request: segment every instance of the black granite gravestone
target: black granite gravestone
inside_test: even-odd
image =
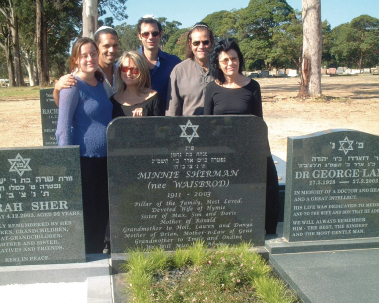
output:
[[[236,244],[242,241],[251,242],[257,246],[264,245],[264,235],[266,176],[266,164],[268,152],[267,128],[262,119],[252,116],[233,116],[221,117],[168,117],[118,118],[109,125],[107,133],[110,211],[111,245],[112,253],[122,253],[128,248],[142,247],[148,249],[159,247],[168,251],[187,246],[198,240],[203,241],[209,246],[220,243]]]
[[[15,265],[61,263],[85,262],[81,183],[79,152],[79,147],[54,147],[15,149],[0,149],[0,265]]]
[[[42,128],[43,146],[56,146],[57,144],[56,140],[55,133],[57,127],[58,115],[58,108],[55,103],[53,97],[53,88],[47,89],[41,89],[40,92],[41,119],[42,124]]]
[[[379,137],[362,132],[345,130],[332,130],[305,136],[288,138],[287,164],[285,201],[284,236],[289,242],[379,237]]]

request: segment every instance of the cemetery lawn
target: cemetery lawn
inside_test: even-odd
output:
[[[12,100],[33,99],[39,98],[39,92],[40,88],[38,87],[15,87],[13,88],[3,87],[1,88],[0,89],[0,101],[8,100],[8,101]]]
[[[215,249],[207,250],[201,242],[197,242],[186,249],[178,249],[173,254],[169,254],[159,249],[155,249],[147,254],[146,251],[138,250],[129,251],[129,258],[124,267],[127,271],[125,285],[127,285],[126,291],[132,302],[146,303],[151,302],[212,302],[223,303],[253,302],[294,303],[300,301],[292,292],[288,290],[283,282],[273,275],[272,271],[263,258],[251,251],[248,244],[241,244],[237,246],[220,245]]]
[[[299,90],[300,78],[260,78],[256,79],[261,86],[263,101],[263,113],[264,119],[268,126],[269,139],[272,153],[286,160],[287,137],[305,135],[320,131],[331,129],[351,129],[372,134],[379,135],[379,76],[367,75],[357,76],[338,76],[332,77],[326,76],[322,77],[322,83],[323,97],[315,100],[301,100],[296,97]],[[42,146],[42,132],[38,87],[26,88],[0,88],[0,129],[1,135],[0,148],[13,147],[29,147]]]

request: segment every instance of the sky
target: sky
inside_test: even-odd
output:
[[[140,17],[147,14],[152,14],[158,17],[166,17],[168,21],[178,21],[182,23],[181,28],[192,27],[195,23],[200,21],[209,14],[219,11],[244,8],[248,6],[249,0],[189,0],[185,1],[181,0],[164,0],[159,2],[148,0],[127,0],[126,4],[127,8],[126,12],[129,17],[126,21],[127,24],[135,25]],[[321,17],[323,22],[326,19],[333,28],[343,23],[346,23],[359,16],[365,14],[369,15],[373,17],[379,18],[379,0],[321,0]],[[301,11],[302,5],[302,0],[287,0],[287,3],[295,9]],[[115,21],[114,24],[117,25],[125,21]]]

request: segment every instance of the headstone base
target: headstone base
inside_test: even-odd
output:
[[[303,302],[308,303],[323,303],[327,302],[340,303],[354,303],[358,302],[373,303],[378,303],[379,289],[377,283],[379,275],[379,249],[361,249],[359,250],[337,251],[307,253],[285,254],[270,254],[270,263],[281,278],[286,281],[293,290],[299,295]]]
[[[73,293],[77,294],[77,300],[74,302],[101,303],[112,303],[111,280],[109,262],[108,256],[101,254],[86,255],[86,263],[47,264],[39,265],[28,265],[0,267],[0,293],[2,293],[2,302],[12,302],[16,303],[28,301],[33,302],[52,302],[57,301],[58,295],[60,301],[67,299],[67,302],[72,300]],[[20,289],[22,286],[22,293],[12,293],[12,300],[6,295],[14,289]],[[68,295],[56,293],[63,289],[66,291]],[[43,293],[39,293],[42,286],[43,288]]]
[[[347,240],[345,239],[339,240],[311,241],[289,242],[284,238],[277,238],[266,241],[266,247],[270,254],[304,253],[309,252],[332,251],[338,250],[357,249],[362,249],[379,248],[379,238],[352,239]]]

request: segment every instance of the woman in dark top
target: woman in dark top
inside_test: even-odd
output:
[[[113,105],[113,118],[124,116],[130,116],[134,117],[143,116],[161,116],[163,115],[160,109],[160,97],[158,93],[150,88],[151,86],[151,82],[147,64],[144,58],[137,51],[131,51],[129,52],[124,52],[120,59],[116,73],[116,79],[118,87],[118,92],[110,98]]]
[[[261,93],[259,83],[246,77],[242,73],[244,62],[243,56],[236,42],[232,40],[228,39],[219,41],[211,52],[210,65],[211,72],[216,80],[209,83],[206,90],[204,105],[204,115],[254,115],[263,119]],[[279,194],[278,179],[275,165],[270,155],[267,160],[267,175],[266,198],[266,217],[265,228],[267,234],[275,234],[278,220],[279,208]]]

